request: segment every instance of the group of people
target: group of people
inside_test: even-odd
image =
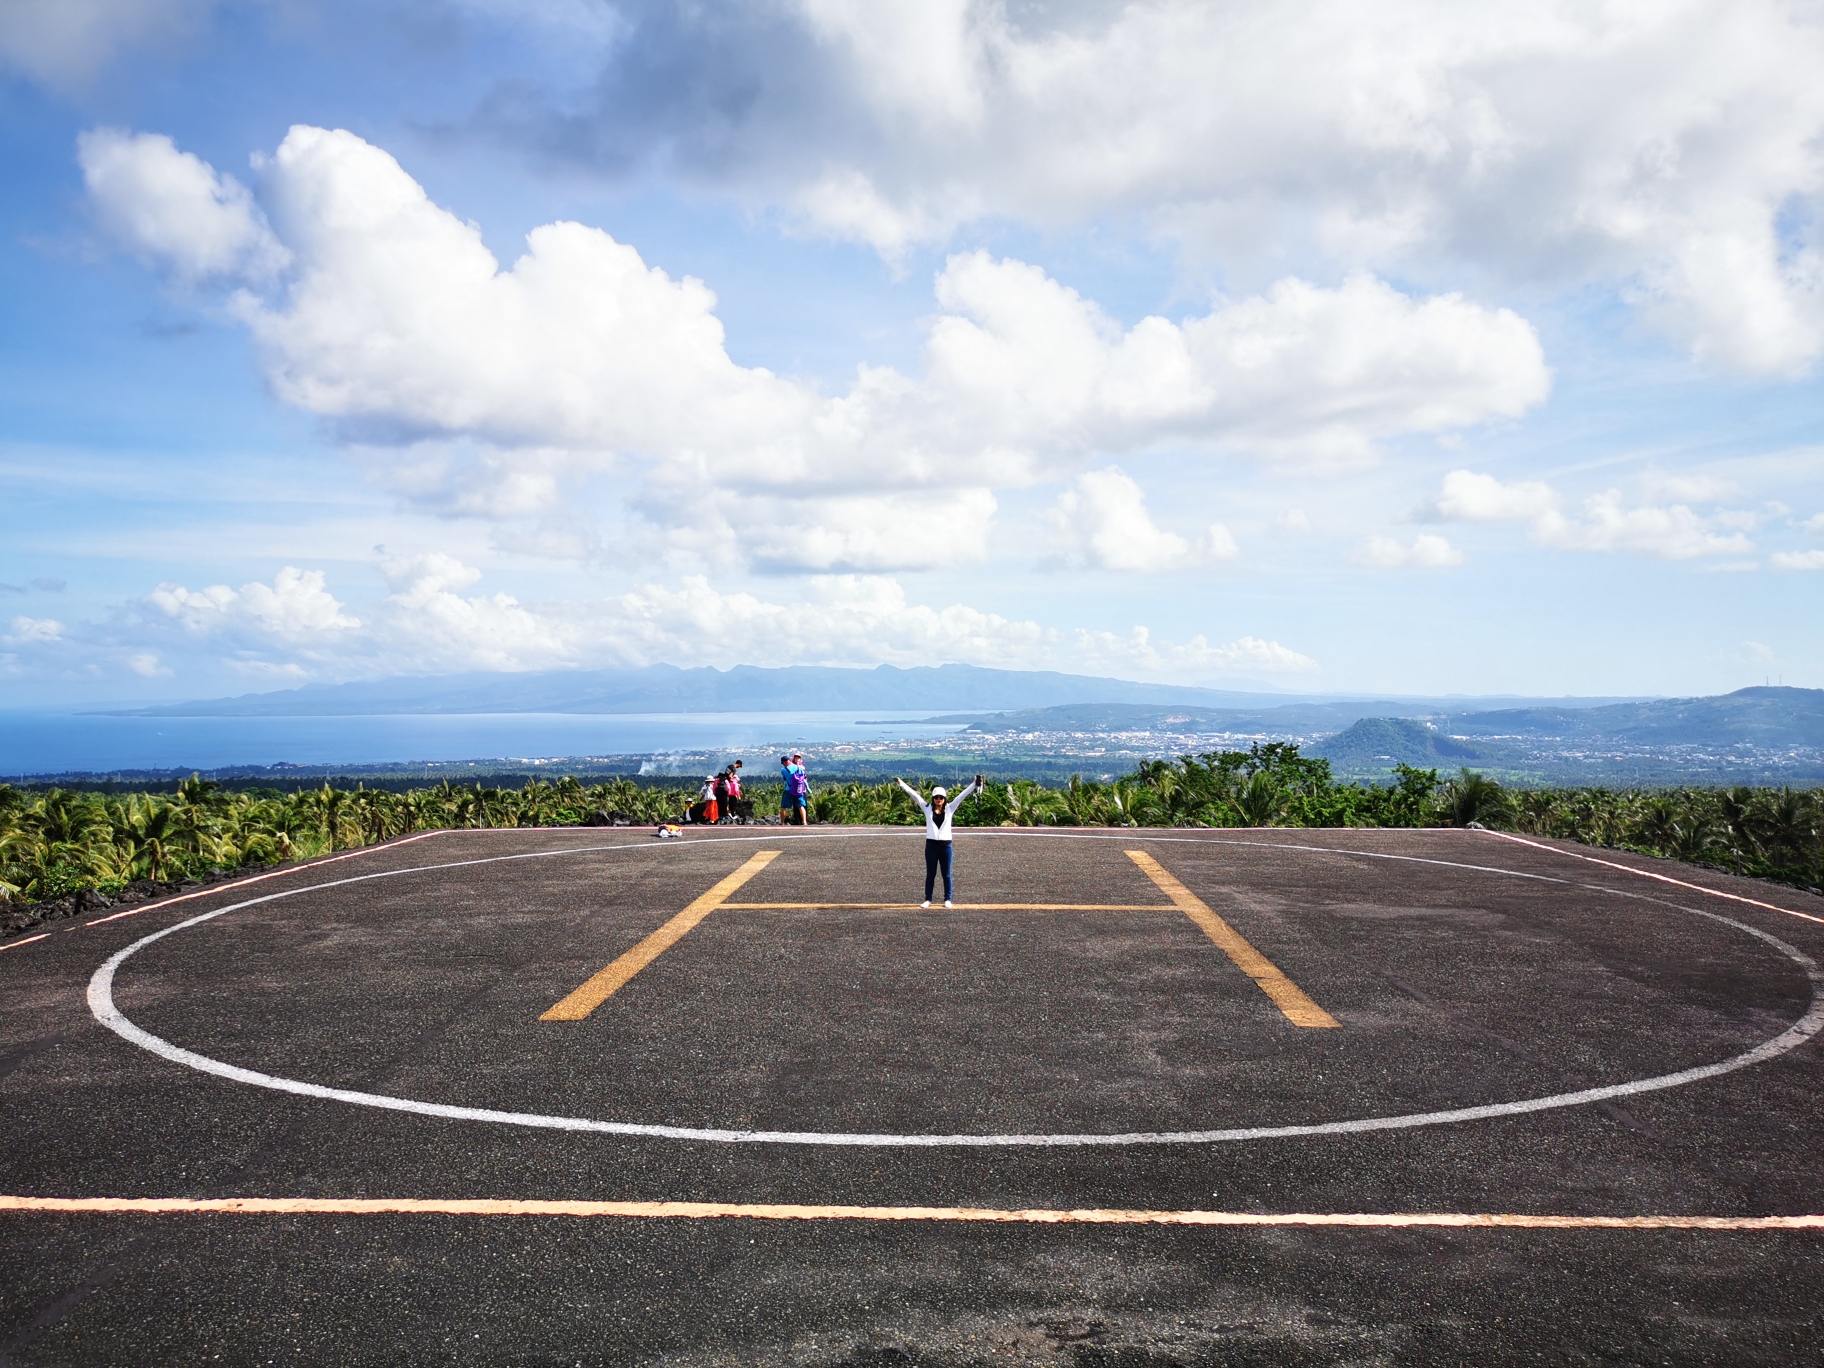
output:
[[[741,780],[742,760],[735,760],[719,772],[705,777],[697,802],[686,819],[694,823],[715,825],[733,820],[751,818],[751,805],[742,796]],[[783,825],[808,825],[810,788],[802,752],[780,757],[782,788],[780,818]]]
[[[900,777],[895,780],[923,813],[926,828],[924,908],[931,907],[937,875],[942,874],[945,908],[953,907],[953,819],[955,808],[984,787],[985,776],[978,774],[969,785],[952,797],[944,786],[934,786],[929,801]],[[701,822],[713,824],[751,814],[751,805],[738,814],[736,806],[742,804],[740,774],[744,762],[737,759],[718,773],[706,777],[697,811]],[[811,788],[801,752],[780,757],[782,789],[780,818],[783,825],[807,826]]]
[[[701,813],[699,820],[707,824],[716,824],[749,814],[740,810],[745,806],[741,791],[740,772],[744,763],[737,759],[717,774],[706,777],[698,806]]]

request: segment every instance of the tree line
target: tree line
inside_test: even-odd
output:
[[[1301,756],[1295,744],[1272,743],[1148,763],[1113,781],[1071,780],[1051,788],[1030,779],[998,780],[956,812],[957,826],[1137,827],[1410,827],[1472,824],[1664,856],[1816,890],[1824,886],[1824,789],[1708,788],[1633,790],[1586,788],[1509,789],[1470,771],[1442,780],[1437,771],[1398,766],[1389,784],[1339,783],[1325,760]],[[325,785],[296,791],[229,792],[194,775],[171,794],[104,794],[64,788],[35,793],[0,783],[0,898],[33,904],[207,877],[212,873],[304,859],[425,830],[621,823],[638,826],[678,820],[696,797],[696,788],[654,788],[623,779],[588,785],[573,777],[506,788],[446,783],[402,792]],[[893,783],[836,782],[813,789],[811,820],[836,824],[911,825],[923,821],[918,810]],[[779,785],[759,784],[747,789],[760,814],[778,811]]]

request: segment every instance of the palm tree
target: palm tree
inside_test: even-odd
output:
[[[1286,794],[1269,771],[1262,769],[1255,772],[1235,793],[1231,801],[1249,827],[1270,827],[1286,807]]]
[[[1465,767],[1461,770],[1460,777],[1447,785],[1444,798],[1453,826],[1466,827],[1473,823],[1484,825],[1505,815],[1507,806],[1506,796],[1498,783]]]

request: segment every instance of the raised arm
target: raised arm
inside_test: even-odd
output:
[[[958,806],[973,794],[982,790],[984,786],[979,776],[952,800]]]
[[[929,811],[929,805],[916,789],[906,783],[903,779],[896,776],[895,781],[912,799],[921,809]]]

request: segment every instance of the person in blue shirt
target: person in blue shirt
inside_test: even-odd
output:
[[[930,908],[937,871],[942,870],[944,885],[944,907],[953,907],[952,855],[953,851],[952,821],[954,804],[959,804],[984,787],[984,776],[978,774],[970,785],[956,795],[953,804],[944,786],[934,787],[929,803],[900,777],[895,779],[924,813],[926,828],[925,857],[926,870],[924,908]]]
[[[809,790],[808,777],[800,754],[796,753],[789,757],[781,756],[782,776],[782,795],[781,822],[786,825],[808,825],[808,808]]]

